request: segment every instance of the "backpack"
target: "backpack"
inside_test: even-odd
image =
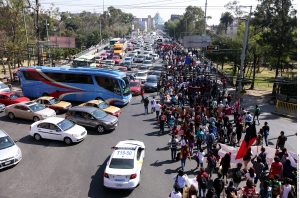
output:
[[[201,189],[206,189],[207,187],[207,179],[203,176],[201,174],[200,179],[200,183]]]
[[[233,172],[232,178],[235,183],[240,183],[242,179],[243,174],[242,174],[241,170],[237,170]]]

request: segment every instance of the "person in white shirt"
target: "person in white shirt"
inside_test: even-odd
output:
[[[251,112],[247,112],[247,115],[245,117],[245,125],[246,125],[250,126],[253,120],[253,118],[251,114],[249,113]]]
[[[161,107],[161,106],[158,102],[155,104],[156,117],[157,121],[160,113]]]
[[[199,150],[198,150],[196,155],[197,159],[197,167],[196,168],[200,167],[199,166],[199,163],[202,169],[203,167],[205,153],[202,148]]]
[[[169,197],[172,198],[182,198],[182,194],[179,190],[178,185],[176,185],[175,184],[174,189],[170,194]]]
[[[155,97],[154,95],[150,102],[151,108],[151,112],[152,114],[155,110],[156,102]]]
[[[186,181],[184,177],[184,173],[183,170],[179,170],[177,175],[174,177],[174,181],[175,181],[174,187],[177,186],[179,191],[182,193],[183,193],[183,190],[186,184]]]

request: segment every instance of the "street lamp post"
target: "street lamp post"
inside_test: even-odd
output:
[[[241,62],[239,75],[237,79],[238,81],[238,96],[240,96],[242,89],[242,81],[244,77],[244,67],[247,50],[248,41],[249,33],[250,22],[252,11],[252,6],[241,6],[244,7],[250,7],[250,11],[246,24],[245,33],[244,31],[243,47],[241,57]]]

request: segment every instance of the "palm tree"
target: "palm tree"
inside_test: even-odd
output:
[[[227,34],[227,30],[228,26],[232,24],[233,23],[233,19],[234,19],[232,14],[229,12],[224,12],[226,13],[222,13],[220,20],[220,23],[224,25],[225,27],[225,34]]]

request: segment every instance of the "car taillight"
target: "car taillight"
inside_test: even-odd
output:
[[[108,173],[104,172],[104,176],[105,178],[109,178],[109,177]]]
[[[131,174],[130,179],[135,179],[137,176],[136,172],[135,174]]]

